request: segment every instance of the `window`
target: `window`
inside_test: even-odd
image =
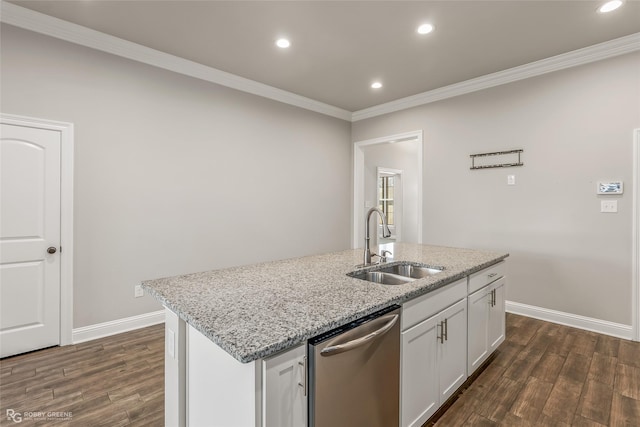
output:
[[[387,222],[389,226],[395,225],[394,218],[394,175],[388,176],[380,176],[378,180],[378,191],[379,207],[385,214],[387,218]]]

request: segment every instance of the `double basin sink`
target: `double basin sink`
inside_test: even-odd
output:
[[[444,268],[430,266],[415,262],[401,261],[390,264],[384,264],[365,270],[360,270],[348,273],[348,276],[367,281],[387,285],[400,285],[424,278],[432,276],[441,272]]]

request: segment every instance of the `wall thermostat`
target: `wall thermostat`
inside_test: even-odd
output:
[[[597,194],[623,194],[623,181],[599,181],[597,185]]]

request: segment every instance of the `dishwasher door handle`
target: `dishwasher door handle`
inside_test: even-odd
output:
[[[399,316],[398,314],[394,314],[386,324],[379,329],[364,336],[347,342],[342,344],[334,345],[327,347],[320,351],[321,356],[329,356],[345,352],[363,345],[376,338],[384,334],[392,328],[398,320]]]

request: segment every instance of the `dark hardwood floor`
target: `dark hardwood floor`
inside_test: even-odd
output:
[[[92,426],[164,426],[164,324],[154,326],[71,346],[55,347],[0,360],[0,426],[48,426],[53,425]],[[23,416],[22,422],[17,423],[7,417],[8,408]],[[63,412],[71,412],[70,417]]]
[[[449,408],[433,425],[440,427],[451,426],[548,426],[552,427],[571,426],[599,427],[640,426],[640,343],[629,341],[520,316],[507,314],[506,340],[498,349],[495,357],[470,386],[463,391]]]
[[[483,372],[465,389],[442,415],[428,424],[440,427],[477,426],[613,426],[640,426],[640,343],[628,341],[519,316],[507,314],[507,338]],[[19,425],[125,426],[163,426],[164,404],[164,343],[163,324],[68,347],[52,348],[0,360],[0,426],[18,425],[6,417],[7,408],[22,414],[28,412],[62,412],[51,419],[34,421],[25,418]],[[73,413],[69,419],[64,418],[64,411]]]

